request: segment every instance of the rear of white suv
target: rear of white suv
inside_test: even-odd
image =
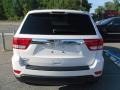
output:
[[[89,79],[94,79],[99,78],[102,74],[103,69],[104,61],[102,54],[103,50],[103,42],[102,38],[97,29],[92,19],[88,13],[72,10],[33,10],[28,13],[22,23],[18,30],[13,39],[13,55],[12,60],[13,72],[16,77],[21,81],[26,82],[48,82],[50,81],[70,83],[76,82],[80,82],[80,80],[84,78],[88,80]]]

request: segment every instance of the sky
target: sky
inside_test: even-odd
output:
[[[92,3],[92,7],[90,11],[92,14],[98,6],[103,6],[105,2],[112,1],[114,0],[88,0],[89,3]]]

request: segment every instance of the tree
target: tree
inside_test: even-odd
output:
[[[22,15],[23,17],[22,8],[20,4],[19,0],[2,0],[3,2],[3,9],[5,13],[5,15],[7,18],[8,19],[14,20],[18,20]]]
[[[37,0],[42,2],[38,2],[40,3],[40,8],[45,9],[72,9],[79,10],[80,8],[80,0]],[[87,0],[83,0],[82,5],[83,6],[81,10],[89,11],[90,7],[91,7]]]
[[[2,0],[3,2],[3,8],[5,12],[6,17],[9,19],[15,20],[19,19],[25,15],[28,11],[34,9],[38,7],[36,0]]]
[[[105,3],[104,7],[103,5],[104,10],[114,10],[119,11],[120,9],[120,0],[113,0],[113,2],[110,1]],[[97,10],[99,8],[98,6]]]
[[[12,0],[12,5],[13,3],[14,10],[17,16],[19,17],[23,16],[22,7],[22,5],[20,3],[21,0]]]
[[[98,19],[102,18],[102,15],[104,11],[105,10],[103,6],[99,6],[95,11],[96,14]]]
[[[6,17],[8,18],[12,18],[13,17],[15,13],[13,5],[14,4],[10,1],[12,0],[3,0],[3,8],[5,12]]]
[[[37,0],[19,0],[21,8],[21,10],[23,14],[23,16],[26,15],[27,12],[34,9],[38,8],[38,5]]]
[[[4,13],[2,0],[0,0],[0,19],[4,19],[5,18],[5,14]]]
[[[85,11],[90,11],[91,6],[92,7],[90,3],[88,3],[88,0],[82,0],[82,10]]]
[[[6,18],[8,19],[17,20],[26,15],[27,12],[34,9],[72,9],[79,10],[90,11],[88,10],[92,7],[91,6],[88,2],[87,0],[82,0],[82,4],[80,1],[81,0],[0,0],[0,17],[2,17],[2,15],[8,17]],[[80,2],[82,6],[81,8],[80,6]],[[4,12],[4,15],[3,14]]]
[[[115,8],[115,10],[120,11],[120,0],[113,0]]]
[[[107,10],[115,10],[115,6],[114,2],[106,2],[104,8]]]
[[[103,6],[99,6],[97,9],[96,7],[95,13],[100,17],[98,18],[102,18],[103,12],[106,10],[114,10],[119,12],[120,10],[120,0],[113,0],[113,2],[109,2],[111,1],[105,3],[105,5]]]
[[[101,13],[105,11],[103,10],[105,10],[103,6],[99,6],[95,11],[96,14],[100,14]]]

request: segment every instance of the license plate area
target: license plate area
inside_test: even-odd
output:
[[[40,55],[43,54],[45,55],[45,53],[47,54],[51,54],[66,55],[64,54],[69,55],[76,55],[76,54],[80,55],[82,50],[82,47],[81,49],[83,42],[82,40],[59,40],[61,39],[53,40],[47,40],[33,39],[32,42],[32,44],[36,44],[37,45],[36,48],[37,48],[35,52]]]

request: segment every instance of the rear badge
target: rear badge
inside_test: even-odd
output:
[[[53,60],[53,64],[56,65],[60,65],[61,63],[61,61]]]

